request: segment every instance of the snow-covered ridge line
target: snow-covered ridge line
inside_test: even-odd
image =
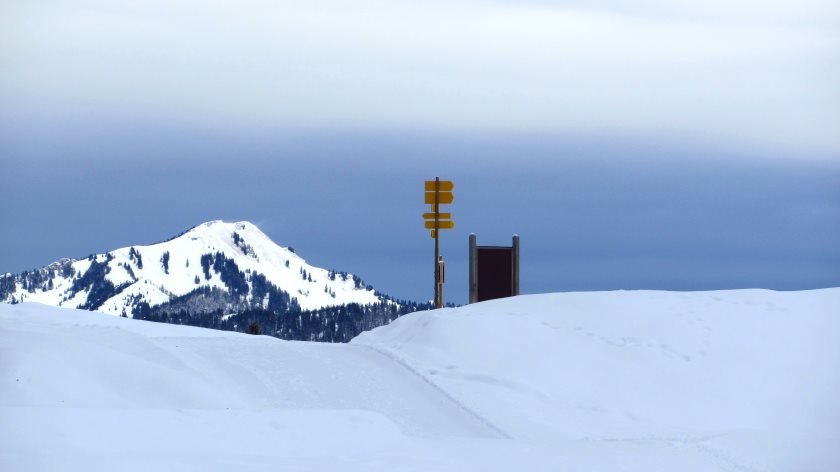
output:
[[[323,269],[310,265],[290,248],[277,245],[253,224],[245,221],[232,223],[216,220],[197,225],[170,239],[154,244],[125,247],[79,260],[62,259],[40,269],[0,277],[0,301],[10,303],[29,301],[62,307],[81,308],[130,317],[140,307],[154,307],[197,291],[216,290],[235,295],[249,306],[266,308],[272,303],[271,294],[278,290],[289,294],[283,302],[293,308],[311,310],[353,303],[370,304],[385,300],[358,277],[348,273]]]

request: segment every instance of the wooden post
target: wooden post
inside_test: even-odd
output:
[[[469,304],[476,303],[477,299],[477,258],[476,235],[473,233],[469,235]]]
[[[439,272],[438,268],[439,254],[439,195],[440,181],[439,177],[435,177],[435,203],[434,207],[435,219],[435,234],[434,241],[435,239],[434,269],[434,276],[435,296],[434,300],[435,308],[442,308],[442,293],[442,287],[439,286]]]
[[[520,239],[518,235],[513,235],[512,242],[512,294],[515,296],[519,295],[519,255]]]
[[[437,289],[439,298],[437,303],[439,304],[438,308],[442,308],[443,302],[443,286],[445,282],[445,267],[444,262],[442,256],[439,256],[438,267],[438,280]]]

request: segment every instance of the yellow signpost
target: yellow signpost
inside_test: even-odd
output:
[[[446,181],[436,180],[434,181],[425,181],[424,184],[425,191],[429,192],[440,191],[446,191],[450,192],[454,187],[453,181]],[[436,189],[436,182],[439,185]]]
[[[431,205],[431,212],[421,214],[424,220],[424,227],[430,230],[430,235],[435,241],[435,307],[441,309],[443,296],[442,293],[444,264],[442,259],[439,254],[439,230],[450,229],[454,228],[454,223],[451,219],[451,213],[440,213],[440,205],[452,203],[454,198],[452,192],[454,185],[451,181],[442,181],[437,177],[432,181],[424,181],[424,203]]]
[[[441,220],[437,221],[431,220],[433,221],[425,221],[425,228],[434,230],[435,229],[450,229],[454,228],[454,222],[450,220]]]
[[[442,191],[438,192],[425,192],[425,198],[424,203],[433,205],[438,204],[451,204],[453,200],[453,194],[449,191]]]

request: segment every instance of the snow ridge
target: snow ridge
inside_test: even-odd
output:
[[[411,374],[424,382],[446,399],[468,415],[472,417],[492,431],[501,438],[508,439],[512,438],[509,434],[497,426],[491,421],[470,408],[465,404],[447,392],[426,375],[424,375],[399,356],[391,351],[379,348],[375,346],[360,344],[362,346],[388,359],[394,363],[402,367]]]

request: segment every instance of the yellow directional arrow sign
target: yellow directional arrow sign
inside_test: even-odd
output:
[[[451,219],[451,213],[437,213],[439,219],[443,220],[446,219]],[[425,219],[429,219],[434,220],[436,215],[433,211],[432,213],[423,213],[422,216]]]
[[[453,181],[439,181],[439,191],[451,191],[454,187]],[[433,181],[425,181],[425,191],[431,191],[431,192],[435,191],[435,187],[436,181],[432,180]]]
[[[438,204],[451,204],[453,200],[453,194],[449,191],[439,191],[438,194]],[[425,199],[423,203],[435,205],[435,191],[430,192],[425,192]]]
[[[437,229],[450,229],[454,228],[454,222],[450,220],[446,220],[444,221],[438,221]],[[435,229],[435,221],[424,221],[424,225],[426,229]]]

